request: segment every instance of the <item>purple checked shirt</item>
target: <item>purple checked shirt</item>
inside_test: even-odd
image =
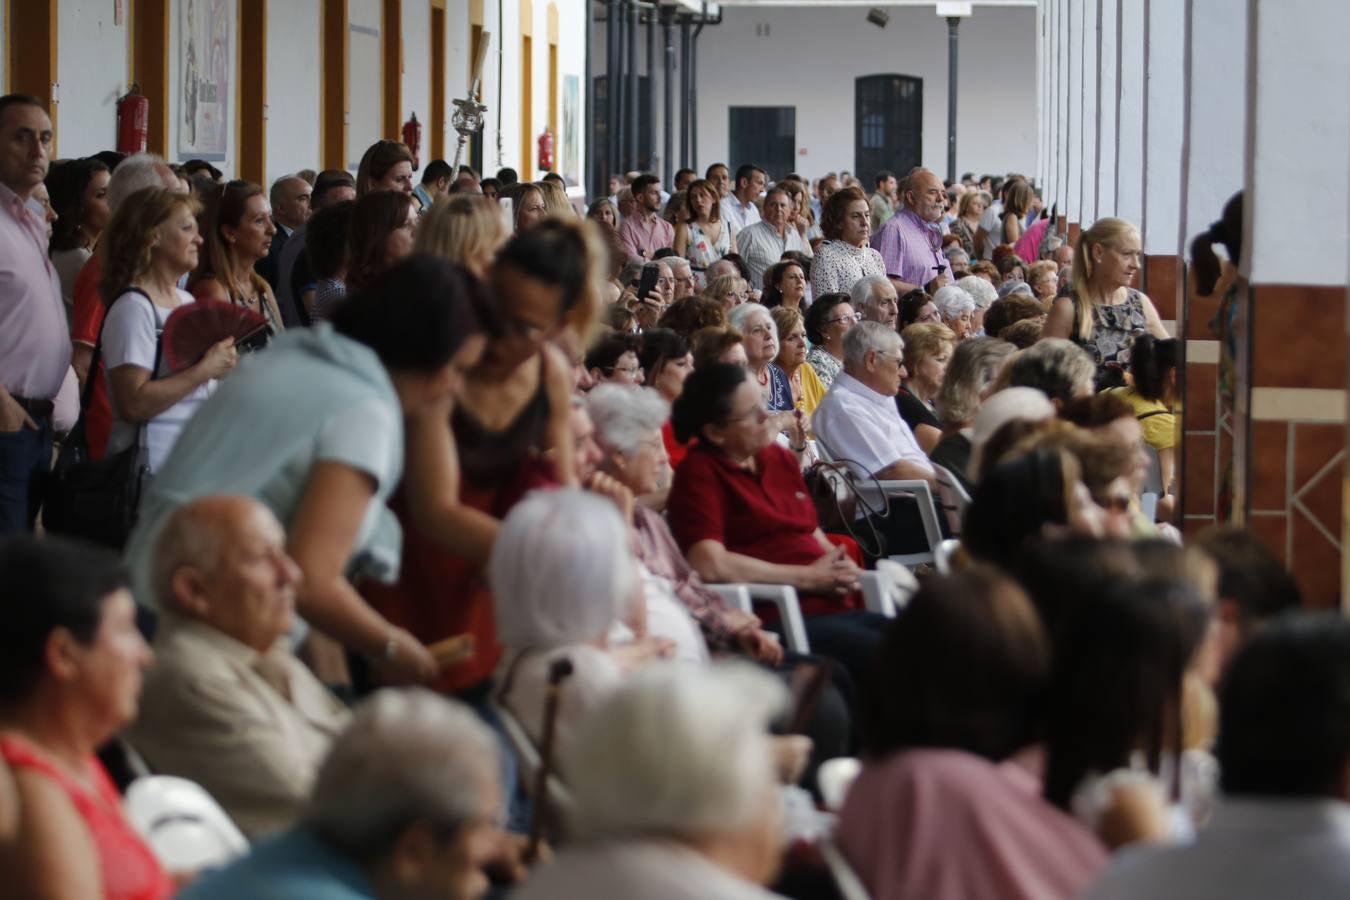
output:
[[[871,239],[871,246],[882,255],[888,276],[922,287],[946,270],[947,262],[941,251],[941,236],[938,226],[924,222],[918,215],[908,208],[902,208]]]

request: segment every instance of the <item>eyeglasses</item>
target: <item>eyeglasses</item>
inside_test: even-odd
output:
[[[862,321],[862,316],[858,313],[852,313],[854,314],[841,316],[835,318],[827,319],[824,324],[839,324],[849,322],[856,323]]]
[[[621,366],[608,367],[605,371],[612,376],[615,375],[636,376],[643,371],[643,367],[639,365],[634,367],[619,367]]]
[[[904,354],[899,354],[893,355],[884,351],[874,351],[878,356],[893,360],[899,368],[904,366]]]
[[[762,421],[768,419],[771,414],[764,406],[757,406],[738,416],[732,416],[725,419],[722,424],[727,425],[753,418],[757,421]]]

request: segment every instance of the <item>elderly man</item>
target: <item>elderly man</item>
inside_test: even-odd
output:
[[[736,175],[734,192],[724,196],[721,202],[721,218],[733,226],[733,234],[738,234],[750,226],[760,221],[760,212],[755,203],[765,188],[767,179],[765,171],[751,163],[739,166]]]
[[[886,271],[901,296],[920,287],[930,293],[947,283],[948,264],[941,251],[940,223],[945,212],[946,192],[941,179],[929,169],[919,169],[906,178],[901,196],[903,207],[878,231],[873,232],[870,245],[881,254],[886,266]]]
[[[272,185],[269,198],[272,208],[276,234],[271,243],[268,254],[255,265],[255,270],[276,292],[281,252],[294,231],[304,225],[310,215],[311,185],[303,179],[293,175],[280,178]]]
[[[672,302],[693,295],[697,292],[697,283],[691,265],[687,259],[676,256],[671,256],[661,259],[670,269],[674,280]]]
[[[128,739],[156,771],[196,780],[215,798],[247,835],[254,837],[291,825],[298,814],[333,739],[347,723],[346,711],[297,658],[285,638],[292,625],[299,568],[284,552],[284,530],[267,508],[250,498],[217,495],[178,508],[161,533],[151,571],[162,615],[152,644],[157,658],[145,681],[139,716]]]
[[[52,455],[54,402],[70,368],[69,326],[56,269],[49,260],[45,214],[40,204],[34,209],[33,191],[43,184],[49,166],[53,127],[45,108],[34,98],[22,95],[0,96],[0,537],[31,530],[41,503],[40,487],[48,471]]]
[[[414,898],[422,900],[477,900],[489,888],[484,868],[490,866],[511,878],[524,877],[519,861],[520,840],[504,834],[495,823],[502,800],[497,739],[468,707],[424,691],[385,689],[358,707],[350,727],[338,737],[319,771],[314,790],[295,827],[255,847],[251,854],[192,883],[180,896],[181,900],[234,900],[238,898],[272,896],[296,900]]]
[[[890,280],[879,276],[867,276],[854,284],[851,291],[852,304],[865,321],[877,322],[894,331],[897,327],[899,313],[898,296],[895,287]]]
[[[625,215],[619,230],[620,239],[631,257],[649,260],[653,258],[656,251],[673,245],[674,226],[661,216],[662,205],[660,179],[654,175],[644,174],[635,179],[631,186],[632,195],[636,204],[636,212],[630,216]]]
[[[763,284],[764,273],[768,268],[782,259],[786,252],[795,251],[810,256],[812,252],[809,243],[804,240],[792,221],[791,201],[787,192],[775,186],[765,197],[762,220],[737,233],[737,247],[750,272],[750,286],[759,289],[767,289]]]
[[[834,458],[848,461],[862,473],[880,480],[920,480],[935,483],[935,470],[909,427],[900,416],[895,399],[906,376],[903,341],[892,327],[866,320],[849,329],[843,340],[844,366],[812,417],[817,438]],[[905,554],[927,549],[926,539],[913,498],[891,498],[889,512],[872,518],[887,547],[882,555]]]

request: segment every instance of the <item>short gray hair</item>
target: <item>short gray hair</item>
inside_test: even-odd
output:
[[[682,257],[676,256],[664,257],[662,261],[667,263],[669,268],[675,273],[677,268],[692,273],[692,267],[688,260]]]
[[[380,690],[358,706],[348,728],[338,736],[321,766],[309,801],[300,817],[301,821],[354,857],[377,856],[388,851],[401,832],[413,822],[427,820],[441,827],[458,828],[482,819],[492,811],[483,807],[483,786],[498,781],[499,751],[496,737],[469,707],[421,688]]]
[[[962,313],[973,313],[976,307],[975,302],[971,295],[961,288],[955,285],[945,285],[933,294],[933,302],[940,316],[945,320],[958,318]]]
[[[747,302],[734,307],[728,315],[728,324],[744,334],[749,332],[748,319],[762,317],[773,329],[775,342],[779,341],[776,327],[769,309],[758,303],[752,302]]]
[[[106,201],[111,212],[115,212],[125,199],[138,191],[148,188],[164,188],[164,183],[158,168],[167,165],[161,156],[150,153],[138,153],[127,157],[118,165],[110,178],[107,190]]]
[[[865,308],[871,308],[873,304],[873,288],[878,285],[890,285],[889,279],[882,276],[866,276],[855,283],[850,290],[852,304],[860,311]]]
[[[965,291],[971,297],[977,309],[987,309],[998,297],[997,289],[987,280],[977,275],[968,275],[956,281],[955,286]]]
[[[843,343],[844,364],[846,368],[857,368],[864,364],[868,352],[898,352],[903,350],[903,340],[895,330],[881,323],[866,320],[856,324],[845,333]]]
[[[587,395],[586,406],[595,427],[597,441],[606,449],[632,455],[653,430],[659,431],[669,416],[670,407],[655,389],[614,384],[603,384],[596,387]]]
[[[535,491],[511,509],[494,540],[487,566],[487,579],[493,595],[498,640],[506,647],[546,649],[593,639],[620,618],[636,582],[636,569],[627,545],[628,532],[613,502],[577,488]]]
[[[1016,349],[1011,343],[991,337],[971,338],[958,344],[947,367],[943,382],[935,399],[938,416],[944,425],[965,425],[973,421],[981,406],[983,393],[992,385],[1005,361]]]
[[[574,833],[580,839],[599,840],[629,836],[692,836],[733,831],[750,825],[764,808],[774,780],[766,725],[786,701],[785,690],[773,677],[746,664],[734,662],[695,667],[673,663],[653,664],[641,670],[584,721],[565,752],[562,766],[575,797]]]
[[[968,264],[970,261],[970,257],[963,248],[958,245],[953,244],[947,250],[944,255],[952,268],[956,267],[960,264]]]
[[[1086,381],[1091,385],[1096,373],[1096,367],[1091,355],[1070,340],[1058,338],[1043,338],[1016,355],[1009,369],[1009,385],[1035,388],[1051,399],[1066,402],[1074,397],[1077,387]]]

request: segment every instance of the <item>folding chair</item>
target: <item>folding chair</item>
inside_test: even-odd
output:
[[[217,868],[248,852],[248,841],[214,798],[197,783],[179,777],[164,775],[148,775],[137,778],[129,785],[123,800],[123,809],[128,820],[150,847],[166,870],[183,872]]]
[[[732,607],[753,614],[753,601],[770,602],[777,607],[787,649],[803,654],[810,653],[809,644],[795,588],[785,585],[742,583],[707,584]]]

